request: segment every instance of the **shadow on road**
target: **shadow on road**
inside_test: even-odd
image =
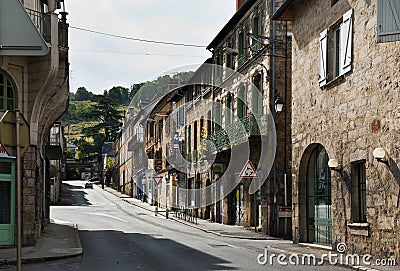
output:
[[[63,183],[62,186],[60,199],[60,203],[56,205],[67,206],[86,206],[93,205],[87,200],[88,199],[84,196],[88,194],[84,191],[84,186],[76,185],[72,185],[67,183]],[[72,200],[72,192],[73,190],[74,200]]]
[[[137,233],[126,233],[118,231],[110,231],[80,231],[83,248],[83,257],[81,270],[150,270],[176,271],[177,270],[238,270],[229,266],[229,262],[201,251],[162,237],[161,235],[153,234],[146,235]],[[213,247],[208,250],[212,253]]]

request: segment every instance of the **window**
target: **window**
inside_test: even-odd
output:
[[[258,115],[261,114],[262,110],[262,103],[261,105],[263,94],[263,87],[262,76],[259,72],[254,78],[254,85],[252,88],[252,112],[254,115]]]
[[[15,108],[15,93],[12,81],[11,82],[10,78],[1,72],[0,73],[0,111],[14,110]]]
[[[352,189],[351,198],[352,218],[353,222],[367,222],[366,209],[366,170],[365,161],[360,161],[362,162],[357,162],[352,164],[351,170],[352,176]]]
[[[229,94],[226,99],[226,106],[227,104],[226,111],[226,127],[232,124],[233,120],[233,96],[230,94]]]
[[[237,104],[237,115],[238,119],[242,119],[245,117],[247,109],[246,104],[246,96],[245,87],[242,83],[239,87],[238,93]]]
[[[238,40],[238,54],[239,59],[238,62],[238,66],[241,66],[243,63],[245,59],[245,44],[244,31],[242,31],[239,33]]]
[[[260,35],[260,17],[258,14],[254,17],[253,18],[252,33],[254,36],[252,40],[252,49],[255,53],[256,52],[260,49],[260,41],[259,41],[257,36]]]
[[[340,20],[328,29],[326,29],[320,34],[319,45],[319,59],[320,63],[319,70],[319,83],[320,87],[325,86],[328,82],[333,80],[340,76],[345,74],[352,69],[352,19],[353,10],[350,10],[344,14],[341,20]]]
[[[400,39],[400,1],[396,0],[378,0],[377,11],[378,16],[377,20],[377,27],[378,25],[377,34],[378,42],[382,42],[399,41]]]
[[[226,57],[226,67],[232,69],[234,69],[234,61],[232,53],[228,52],[226,54],[227,59]],[[232,44],[230,41],[228,44],[227,42],[227,48],[232,48],[233,50]]]
[[[214,123],[214,131],[216,132],[220,131],[221,127],[221,114],[222,106],[221,101],[218,101],[218,99],[215,105],[214,104],[214,109],[215,113],[214,118],[215,122]]]

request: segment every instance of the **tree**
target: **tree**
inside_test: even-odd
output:
[[[122,105],[129,105],[130,100],[129,99],[129,90],[130,89],[119,86],[114,86],[113,88],[108,91],[107,95],[104,95],[108,98],[112,100],[116,103]]]
[[[85,87],[79,87],[74,95],[74,96],[73,100],[78,101],[84,101],[91,100],[94,95],[94,94],[88,91],[87,91]]]
[[[83,117],[87,120],[91,120],[98,123],[92,126],[83,128],[81,133],[86,137],[92,137],[96,143],[101,143],[107,141],[112,141],[118,133],[120,126],[120,121],[123,117],[123,112],[117,109],[115,102],[108,98],[103,95],[98,95],[98,100],[96,104],[92,106],[90,112],[85,113]],[[100,147],[101,150],[101,144]]]

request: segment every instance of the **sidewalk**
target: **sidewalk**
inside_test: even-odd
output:
[[[213,234],[224,237],[243,239],[260,240],[277,240],[265,248],[269,252],[269,256],[272,253],[278,254],[295,255],[302,257],[302,255],[315,255],[318,263],[322,257],[326,263],[327,261],[326,254],[330,253],[335,254],[330,250],[325,249],[319,246],[311,244],[295,244],[291,241],[281,239],[267,236],[263,233],[255,232],[240,226],[227,225],[218,223],[213,223],[207,220],[201,219],[197,219],[197,224],[175,217],[174,212],[169,212],[169,219],[182,223],[194,228]],[[132,198],[109,187],[105,187],[104,190],[116,196],[133,205],[155,213],[155,207],[135,198]],[[381,266],[377,267],[373,266],[361,266],[343,265],[354,270],[385,271],[391,271],[400,270],[399,262],[394,266]],[[158,215],[166,216],[166,209],[158,208]]]
[[[77,228],[76,225],[69,222],[52,220],[45,228],[42,236],[33,247],[22,247],[22,263],[27,263],[40,262],[50,260],[62,259],[75,256],[82,254],[82,249]],[[6,249],[0,249],[0,266],[16,264],[16,260],[17,248],[8,248]]]
[[[77,225],[67,221],[57,220],[51,219],[50,224],[46,225],[42,235],[38,240],[34,247],[22,247],[22,263],[30,263],[61,259],[77,256],[82,254],[82,248],[77,227]],[[15,265],[16,263],[17,250],[15,246],[14,248],[0,248],[0,267],[10,265]],[[71,204],[70,193],[67,187],[63,187],[62,192],[61,200],[60,204],[65,205]]]

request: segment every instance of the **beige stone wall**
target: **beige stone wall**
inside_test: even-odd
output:
[[[301,173],[307,165],[306,160],[302,162],[302,157],[306,158],[307,147],[314,143],[321,143],[327,150],[329,157],[338,159],[343,166],[343,174],[332,173],[332,193],[333,223],[332,236],[333,244],[346,241],[350,250],[359,253],[370,253],[376,256],[390,256],[399,258],[400,220],[399,202],[400,126],[400,98],[399,94],[400,62],[400,42],[377,43],[377,0],[365,1],[340,1],[332,8],[329,1],[297,1],[293,9],[293,113],[292,122],[293,138],[293,205],[294,209],[293,226],[294,241],[300,241],[304,235],[304,226],[300,217],[306,215],[298,212],[305,203],[304,198],[299,192],[299,184],[304,183],[304,177]],[[353,70],[336,83],[323,89],[319,88],[318,79],[319,60],[318,53],[320,32],[334,23],[350,8],[354,8],[353,45]],[[351,222],[350,198],[348,182],[351,175],[350,163],[364,159],[367,164],[367,218],[370,231],[354,230],[347,226]],[[388,166],[375,160],[372,155],[373,150],[378,147],[386,148],[390,158]]]

